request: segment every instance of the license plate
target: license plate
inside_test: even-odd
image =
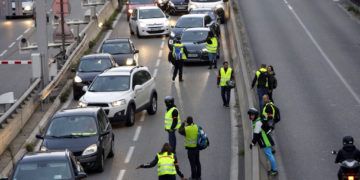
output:
[[[162,29],[159,27],[155,27],[157,28],[150,28],[151,31],[157,31]]]
[[[188,57],[198,57],[198,54],[188,54]]]
[[[177,9],[181,9],[182,10],[187,8],[184,6],[178,6]]]

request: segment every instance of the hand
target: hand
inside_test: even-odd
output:
[[[143,165],[139,165],[136,169],[139,169],[143,167]]]

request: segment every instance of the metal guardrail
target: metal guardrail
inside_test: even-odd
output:
[[[29,95],[30,95],[39,84],[41,81],[41,79],[39,78],[35,80],[27,91],[11,106],[0,118],[0,128],[4,127],[2,125],[11,114],[23,103],[23,101],[27,99]]]

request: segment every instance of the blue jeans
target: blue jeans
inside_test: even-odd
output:
[[[167,131],[168,133],[168,137],[169,143],[174,153],[176,152],[176,131]]]
[[[263,96],[268,93],[267,89],[265,88],[257,88],[257,92],[259,101],[259,107],[261,112],[263,107],[264,103],[263,100]]]
[[[272,147],[267,147],[263,148],[264,153],[269,161],[270,161],[271,166],[271,170],[273,171],[277,171],[277,167],[275,158],[273,154],[272,153]]]
[[[217,66],[217,54],[215,53],[208,53],[209,60],[210,62],[210,67],[212,65]]]

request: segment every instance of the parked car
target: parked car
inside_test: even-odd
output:
[[[154,0],[127,0],[126,4],[127,20],[128,21],[129,21],[131,14],[132,16],[133,10],[134,9],[138,7],[149,6],[153,6],[157,4]]]
[[[99,74],[107,69],[113,68],[118,66],[113,57],[109,54],[90,54],[92,55],[87,55],[82,57],[78,66],[77,69],[73,69],[76,73],[73,83],[73,96],[75,100],[78,100],[84,93],[82,90],[83,86],[88,85],[90,85],[93,79]]]
[[[210,25],[210,26],[214,26],[212,27],[216,32],[217,36],[220,36],[220,27],[221,21],[220,23],[220,18],[214,10],[210,8],[192,8],[194,9],[190,9],[190,14],[207,14],[211,17],[212,21]]]
[[[43,140],[40,149],[42,151],[65,149],[68,149],[73,152],[85,169],[90,170],[95,170],[101,173],[104,169],[104,162],[107,157],[114,157],[114,136],[111,125],[102,108],[97,107],[87,108],[69,109],[58,111],[51,119],[43,134],[38,134],[37,138]]]
[[[164,14],[164,13],[159,7],[155,6],[149,7],[151,6],[147,7],[138,7],[134,9],[129,22],[130,30],[131,34],[137,33],[136,34],[138,38],[140,38],[144,36],[165,35],[169,35],[170,33],[170,26],[168,16]]]
[[[56,179],[77,180],[86,178],[87,176],[82,167],[72,153],[68,150],[63,150],[61,151],[56,151],[40,152],[28,153],[23,156],[17,163],[15,168],[13,172],[9,178],[0,178],[3,180],[7,179],[10,180],[45,180]]]
[[[169,39],[168,40],[168,46],[170,50],[172,50],[173,42],[174,44],[174,39],[177,37],[181,37],[183,32],[188,28],[207,27],[213,28],[213,26],[211,26],[212,20],[210,16],[206,14],[187,14],[189,15],[184,15],[180,17],[177,21],[175,26],[173,27],[172,28]]]
[[[135,121],[135,113],[147,109],[148,114],[152,115],[156,113],[157,109],[157,98],[158,96],[154,79],[151,75],[147,67],[137,66],[119,66],[121,67],[113,68],[103,73],[98,75],[89,87],[83,87],[86,92],[79,101],[79,107],[101,106],[104,109],[108,117],[113,122],[125,121],[127,126],[132,126]]]
[[[111,39],[105,40],[101,46],[100,51],[102,53],[108,53],[112,55],[116,63],[120,66],[126,65],[130,65],[134,66],[138,65],[138,56],[139,50],[136,49],[133,43],[130,39],[131,38],[118,38],[114,39]]]
[[[9,19],[15,17],[22,17],[20,16],[27,17],[33,17],[35,13],[35,4],[34,0],[20,0],[19,5],[22,6],[18,9],[21,11],[17,11],[17,7],[16,6],[18,5],[16,1],[14,0],[7,0],[10,4],[11,6],[12,7],[5,10],[9,10],[5,15],[6,19]],[[5,4],[5,1],[4,2]]]
[[[191,11],[191,9],[198,8],[209,8],[214,9],[220,18],[220,22],[223,23],[225,23],[226,19],[226,14],[229,14],[230,10],[230,7],[228,3],[227,4],[228,0],[189,0],[188,10]]]
[[[188,13],[188,6],[189,0],[169,0],[167,4],[167,9],[166,7],[167,13],[168,11],[170,15],[174,15],[180,13]]]
[[[208,55],[208,54],[205,50],[205,46],[206,42],[205,41],[207,38],[211,29],[209,28],[190,28],[185,30],[182,36],[182,42],[187,50],[188,54],[186,62],[209,62]],[[218,57],[219,55],[220,49],[219,47],[221,46],[218,46]],[[219,40],[218,38],[218,42],[220,42]]]

